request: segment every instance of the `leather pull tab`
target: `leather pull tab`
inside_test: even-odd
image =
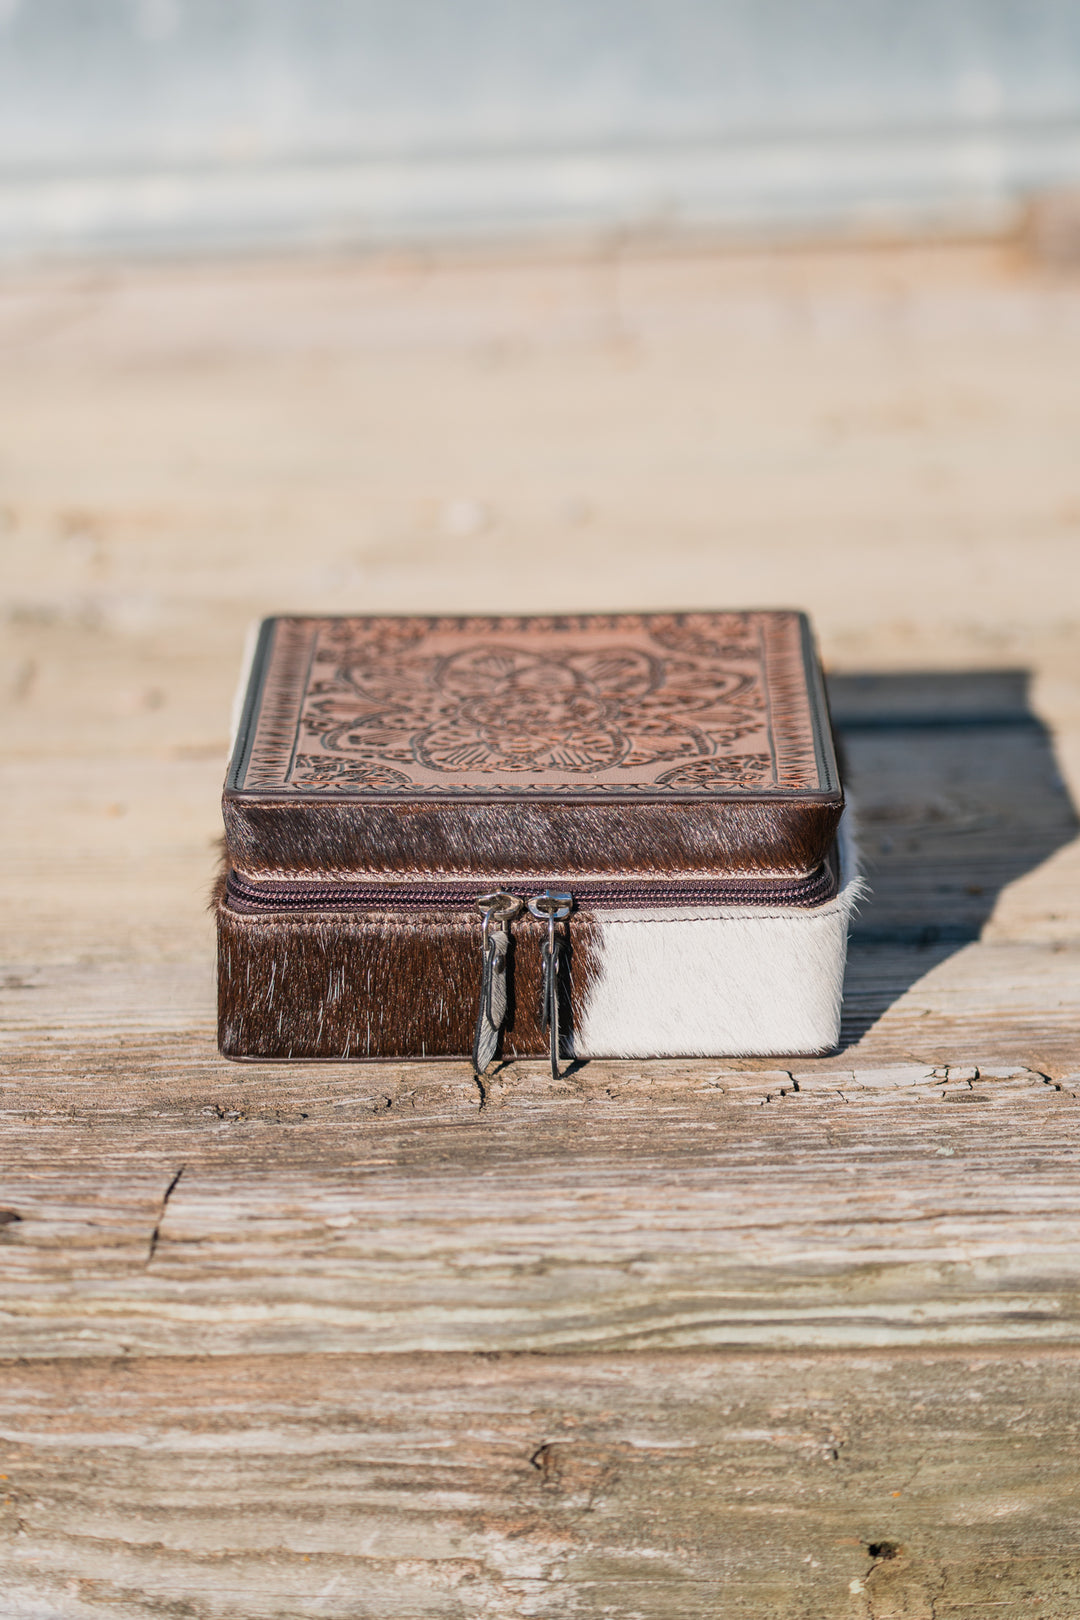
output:
[[[565,938],[563,929],[574,905],[573,897],[569,892],[546,890],[529,901],[529,909],[532,914],[547,923],[547,936],[542,949],[543,972],[541,998],[541,1024],[548,1031],[550,1064],[553,1078],[559,1079],[560,1037],[560,963]]]
[[[548,1031],[549,1043],[549,1054],[552,1077],[559,1078],[560,1035],[559,1004],[559,967],[562,948],[562,935],[553,931],[543,945],[542,1024]]]
[[[479,897],[478,903],[483,915],[482,946],[482,966],[478,1013],[473,1046],[473,1066],[477,1078],[484,1073],[496,1054],[507,1011],[508,999],[507,975],[508,971],[509,933],[505,925],[521,906],[521,901],[501,891]]]
[[[480,1000],[473,1050],[473,1064],[476,1075],[482,1075],[495,1056],[507,1009],[507,959],[510,935],[503,929],[493,929],[488,932],[484,950]]]

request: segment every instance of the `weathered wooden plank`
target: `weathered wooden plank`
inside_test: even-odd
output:
[[[197,1615],[203,1620],[280,1620],[296,1616],[627,1616],[648,1620],[721,1614],[763,1620],[959,1620],[963,1617],[1072,1620],[1080,1604],[1077,1352],[1013,1353],[527,1356],[233,1358],[4,1364],[0,1369],[0,1576],[6,1613],[75,1620],[105,1612],[134,1617]]]
[[[874,1620],[1073,1618],[1080,1608],[1076,1547],[1077,1097],[1080,1086],[1080,689],[1076,648],[1080,291],[1033,275],[1007,252],[978,250],[815,255],[605,254],[577,261],[243,265],[0,278],[6,727],[3,915],[0,1338],[5,1481],[0,1576],[5,1610],[43,1620],[162,1616],[686,1614]],[[537,1064],[492,1074],[482,1099],[465,1065],[251,1069],[223,1064],[213,1046],[209,886],[230,695],[248,618],[277,609],[517,611],[702,603],[804,604],[822,630],[875,892],[853,940],[842,1052],[817,1064],[589,1064],[553,1088]]]
[[[5,1093],[3,1203],[21,1218],[3,1228],[5,1283],[0,1342],[5,1353],[78,1355],[95,1352],[483,1349],[1069,1340],[1080,1337],[1080,1244],[1076,1236],[1080,1080],[1001,1064],[973,1080],[967,1052],[951,1052],[953,1064],[837,1059],[744,1071],[719,1063],[588,1063],[554,1086],[540,1064],[511,1064],[485,1081],[483,1098],[465,1065],[228,1066],[182,1037],[133,1032],[122,1045],[60,1045],[43,1064],[15,1070]]]
[[[1074,284],[1049,285],[1002,250],[868,255],[674,255],[630,249],[544,263],[397,261],[156,269],[4,278],[0,290],[10,595],[39,666],[22,711],[30,734],[46,703],[58,643],[74,637],[88,666],[96,646],[104,666],[85,693],[68,687],[50,726],[89,741],[124,703],[128,739],[211,726],[249,613],[341,605],[462,609],[796,600],[816,613],[832,657],[850,668],[889,664],[1051,661],[1076,619],[1067,588],[1077,523],[1075,454],[1080,297]],[[119,656],[154,637],[162,644],[154,670]]]

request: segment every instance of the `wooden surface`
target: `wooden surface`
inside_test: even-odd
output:
[[[1080,1363],[1076,1351],[1012,1354],[624,1354],[601,1357],[343,1356],[24,1362],[8,1373],[0,1407],[5,1436],[5,1614],[237,1616],[584,1616],[828,1617],[832,1620],[1075,1616],[1079,1570],[1076,1383]]]
[[[0,1356],[3,1613],[28,1616],[849,1615],[872,1620],[1080,1614],[1080,1548],[1076,1547],[1080,1214],[1080,653],[1080,283],[1052,279],[1003,248],[777,256],[615,253],[572,259],[288,263],[27,274],[0,282],[0,516],[6,564],[6,692]],[[842,1050],[822,1061],[582,1064],[554,1087],[538,1064],[506,1065],[478,1088],[465,1065],[233,1066],[214,1052],[209,891],[231,694],[247,620],[268,611],[636,607],[805,605],[818,622],[873,887],[852,941]]]

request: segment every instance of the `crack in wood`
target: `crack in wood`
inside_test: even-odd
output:
[[[148,1267],[154,1257],[159,1240],[161,1227],[170,1198],[178,1185],[186,1167],[182,1164],[172,1178],[166,1188],[162,1198],[157,1220],[151,1234],[146,1262]]]

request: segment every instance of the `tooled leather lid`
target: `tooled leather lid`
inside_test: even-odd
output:
[[[843,801],[820,674],[806,617],[791,611],[526,617],[283,617],[264,621],[224,792],[227,841],[232,864],[250,873],[467,872],[501,877],[516,872],[809,872],[821,862],[833,837]]]

